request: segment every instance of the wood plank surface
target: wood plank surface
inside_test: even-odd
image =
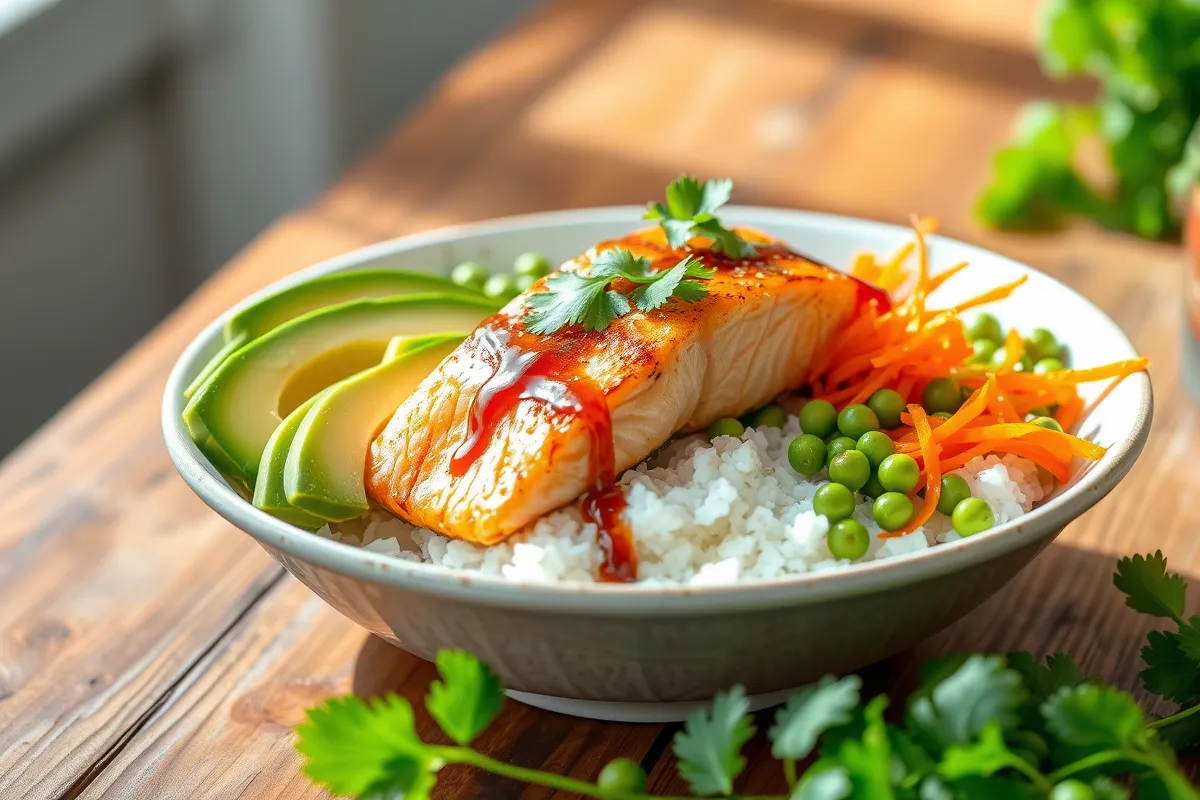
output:
[[[1177,569],[1200,578],[1200,550],[1185,512],[1200,486],[1196,405],[1181,392],[1178,364],[1180,254],[1176,248],[1078,226],[1053,237],[1026,237],[983,230],[972,220],[971,205],[1020,105],[1036,96],[1083,97],[1086,84],[1054,84],[1040,74],[1029,43],[1034,0],[999,6],[978,0],[917,4],[867,0],[610,0],[554,0],[456,69],[418,112],[311,208],[276,225],[0,469],[0,554],[0,797],[303,798],[327,796],[299,776],[291,729],[305,708],[332,694],[401,692],[418,706],[433,672],[429,666],[366,635],[280,571],[248,539],[208,512],[173,473],[159,441],[156,408],[166,370],[187,340],[228,304],[283,273],[360,244],[442,224],[550,208],[646,202],[680,171],[732,176],[740,202],[802,207],[903,222],[912,213],[936,215],[947,233],[1028,261],[1084,292],[1116,319],[1153,362],[1156,420],[1145,455],[1113,496],[1075,523],[1010,585],[971,615],[918,648],[866,670],[867,687],[901,698],[922,658],[951,650],[1069,650],[1086,669],[1136,690],[1136,650],[1148,626],[1123,606],[1109,579],[1116,556],[1161,547]],[[589,779],[617,755],[642,760],[655,792],[683,793],[667,747],[675,726],[605,725],[548,714],[510,703],[480,748],[506,760]],[[442,776],[438,797],[549,797],[552,793],[457,769]],[[783,788],[760,736],[741,788],[749,794]],[[436,737],[433,724],[421,713],[420,733]]]

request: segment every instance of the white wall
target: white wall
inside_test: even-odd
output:
[[[433,82],[467,52],[517,18],[534,0],[47,0],[44,10],[0,33],[0,390],[0,457],[112,361],[199,282],[280,213],[306,203],[428,91]]]

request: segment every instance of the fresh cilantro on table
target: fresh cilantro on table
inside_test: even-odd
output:
[[[1200,46],[1200,2],[1182,0],[1046,0],[1038,38],[1044,71],[1057,78],[1086,74],[1099,82],[1097,100],[1087,105],[1041,101],[1030,105],[1019,118],[1013,141],[994,156],[992,181],[978,200],[977,213],[987,223],[1007,227],[1042,227],[1055,225],[1068,215],[1079,215],[1153,239],[1179,228],[1178,200],[1200,180]],[[1099,143],[1110,175],[1099,180],[1086,178],[1077,161],[1089,141]]]
[[[524,321],[528,331],[538,334],[551,334],[565,327],[580,324],[588,331],[603,331],[617,318],[628,313],[635,307],[644,312],[659,308],[673,298],[692,303],[706,296],[708,291],[701,281],[711,278],[716,272],[689,256],[667,270],[653,271],[648,258],[636,256],[627,249],[615,247],[599,252],[586,272],[559,272],[545,279],[546,290],[529,295]],[[613,283],[624,280],[636,286],[630,296],[611,288]]]
[[[756,253],[756,246],[724,227],[714,215],[731,197],[733,182],[729,179],[709,179],[702,184],[694,177],[683,175],[666,188],[666,203],[650,202],[643,219],[658,221],[664,232],[671,247],[678,248],[685,246],[691,237],[700,236],[711,240],[713,250],[735,258],[752,258]]]
[[[760,800],[1126,800],[1132,796],[1169,800],[1200,800],[1176,761],[1175,750],[1200,743],[1200,617],[1183,620],[1187,583],[1157,554],[1120,560],[1113,579],[1132,609],[1149,616],[1170,619],[1177,629],[1149,633],[1142,679],[1148,690],[1181,705],[1175,715],[1151,720],[1131,695],[1084,675],[1066,654],[1053,654],[1043,662],[1024,652],[1006,656],[960,655],[936,659],[921,669],[922,685],[909,697],[900,724],[885,721],[886,696],[861,701],[861,681],[855,676],[824,679],[800,691],[776,712],[767,736],[788,787],[788,795],[753,798],[735,794],[735,781],[747,764],[742,748],[756,732],[742,687],[719,693],[710,708],[694,711],[673,741],[679,773],[695,795]],[[497,717],[504,697],[499,678],[473,656],[460,651],[442,651],[436,661],[441,679],[433,683],[425,704],[430,716],[455,745],[428,744],[417,736],[413,710],[407,701],[393,695],[380,699],[338,698],[312,709],[297,730],[297,749],[306,757],[305,774],[334,793],[368,800],[427,798],[444,766],[458,764],[566,793],[603,800],[680,800],[644,793],[646,773],[636,762],[618,758],[590,782],[497,761],[469,745]],[[643,286],[649,271],[615,255],[607,269]]]

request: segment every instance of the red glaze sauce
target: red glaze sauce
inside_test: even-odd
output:
[[[626,505],[624,494],[616,485],[615,463],[611,417],[605,395],[591,380],[580,374],[578,360],[555,350],[529,350],[510,344],[510,321],[502,316],[485,323],[475,335],[484,357],[492,362],[493,372],[472,401],[468,435],[452,456],[450,473],[459,478],[486,449],[501,421],[511,413],[522,400],[531,399],[544,403],[558,413],[573,417],[583,423],[591,441],[589,464],[590,486],[583,499],[582,510],[586,519],[597,526],[600,545],[604,558],[600,571],[600,579],[610,583],[636,580],[637,567],[632,535],[622,517]]]
[[[599,576],[605,582],[629,582],[637,579],[637,562],[633,537],[622,515],[627,505],[622,491],[617,487],[611,415],[604,391],[584,373],[583,359],[579,354],[580,344],[604,334],[582,331],[578,326],[545,337],[526,333],[519,320],[500,314],[486,321],[476,332],[472,340],[493,371],[472,400],[467,436],[451,457],[450,472],[460,478],[485,451],[501,423],[524,399],[541,402],[557,413],[583,422],[590,439],[589,487],[580,504],[585,518],[597,526],[600,547],[604,557]],[[643,249],[662,250],[662,256],[677,259],[688,253],[701,257],[707,266],[751,276],[758,271],[784,272],[802,278],[804,269],[793,264],[797,258],[812,262],[812,277],[821,277],[826,270],[854,281],[858,287],[855,314],[868,304],[875,304],[882,313],[892,307],[886,291],[787,249],[784,245],[772,242],[761,243],[754,258],[737,260],[703,249],[672,249],[636,233],[629,238]],[[624,240],[598,244],[598,249],[627,244]],[[780,261],[794,262],[781,269]]]

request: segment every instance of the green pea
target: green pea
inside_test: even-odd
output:
[[[900,424],[900,415],[905,409],[905,402],[899,393],[891,389],[880,389],[872,394],[868,400],[866,405],[876,416],[880,426],[885,429],[897,428]]]
[[[973,340],[985,339],[1000,344],[1004,339],[1004,332],[1000,322],[994,315],[985,312],[977,315],[967,324],[964,331],[968,339]]]
[[[875,498],[882,494],[887,490],[881,484],[877,475],[872,473],[867,482],[859,491],[863,495],[868,497]]]
[[[856,444],[856,449],[864,454],[873,469],[878,469],[883,460],[895,452],[895,446],[891,438],[881,431],[869,431],[860,436]]]
[[[708,428],[708,434],[710,438],[721,436],[726,436],[739,437],[745,432],[745,426],[735,418],[727,417],[716,419]]]
[[[521,293],[529,289],[537,282],[538,278],[530,275],[519,275],[514,278],[514,282],[517,288]]]
[[[488,277],[488,271],[482,264],[472,261],[467,261],[459,264],[452,269],[450,276],[451,282],[461,286],[482,290],[484,284]]]
[[[813,498],[813,508],[816,513],[824,516],[832,523],[848,518],[852,515],[856,504],[854,494],[851,490],[839,483],[827,483],[818,488]]]
[[[866,528],[856,520],[850,519],[842,519],[831,526],[827,536],[827,546],[830,552],[835,558],[853,561],[863,557],[869,548],[870,537]]]
[[[835,431],[837,427],[838,413],[832,404],[825,400],[819,399],[809,401],[802,407],[799,416],[799,420],[802,431],[824,439]]]
[[[1025,421],[1031,421],[1039,417],[1047,417],[1052,416],[1053,413],[1050,408],[1046,406],[1032,408],[1025,416]]]
[[[965,386],[960,386],[960,395],[961,399],[964,403],[971,398],[971,397],[975,392],[975,390],[969,387]]]
[[[516,258],[513,265],[513,272],[517,275],[538,278],[545,276],[551,271],[551,265],[546,257],[537,252],[526,252]]]
[[[902,529],[912,518],[914,509],[912,501],[907,495],[897,492],[885,492],[875,499],[872,508],[872,515],[878,525],[886,531],[896,531]]]
[[[780,406],[776,404],[770,404],[761,408],[753,414],[751,427],[759,428],[764,427],[771,427],[782,428],[785,424],[787,420],[787,412]]]
[[[994,514],[986,502],[979,498],[969,497],[960,501],[953,510],[951,517],[954,530],[962,537],[967,537],[984,531],[992,527],[995,523]]]
[[[615,794],[641,794],[645,789],[647,781],[646,773],[639,763],[629,758],[617,758],[605,765],[597,779],[597,787]]]
[[[495,274],[488,277],[483,286],[483,294],[488,297],[498,299],[510,299],[516,295],[518,291],[514,281],[510,276],[502,274]]]
[[[1065,368],[1063,363],[1058,357],[1047,357],[1038,360],[1034,363],[1032,371],[1036,374],[1044,374],[1058,371]]]
[[[962,399],[959,387],[956,381],[947,377],[940,377],[928,382],[922,394],[922,405],[927,412],[931,414],[939,412],[956,412],[962,403]]]
[[[1049,795],[1049,800],[1096,800],[1096,794],[1092,787],[1078,779],[1067,779],[1056,784],[1052,789]]]
[[[790,464],[795,471],[803,476],[810,477],[825,467],[827,445],[822,440],[811,434],[802,434],[791,441],[788,450],[788,459]]]
[[[868,431],[874,431],[879,429],[879,420],[875,413],[868,406],[860,404],[846,406],[837,416],[837,427],[843,435],[856,440]]]
[[[1024,372],[1031,371],[1034,363],[1028,354],[1023,352],[1013,367],[1014,371],[1019,372]],[[1001,347],[996,350],[992,360],[992,366],[999,368],[1007,359],[1007,347]]]
[[[1026,352],[1035,360],[1058,357],[1062,347],[1053,333],[1045,328],[1035,328],[1025,340]]]
[[[865,455],[857,450],[847,450],[834,457],[829,464],[829,474],[831,481],[841,484],[852,491],[856,492],[865,486],[871,474],[870,463]]]
[[[941,482],[941,490],[937,510],[945,515],[950,516],[961,501],[972,496],[968,483],[961,476],[954,474],[949,474],[942,477]]]
[[[1061,424],[1051,417],[1046,416],[1042,416],[1031,420],[1031,423],[1038,426],[1052,431],[1063,432]]]
[[[906,454],[893,454],[884,459],[877,469],[878,479],[885,490],[907,494],[912,492],[919,480],[920,472],[917,462],[910,456]]]
[[[827,442],[826,461],[826,466],[828,466],[836,456],[844,452],[856,449],[856,442],[852,439],[842,436],[834,436]]]
[[[990,363],[998,346],[996,342],[989,339],[975,339],[972,343],[974,352],[968,359],[968,363],[975,364],[986,364]]]
[[[944,411],[940,411],[932,414],[931,416],[939,419],[946,420],[950,419],[953,415],[949,412]]]

